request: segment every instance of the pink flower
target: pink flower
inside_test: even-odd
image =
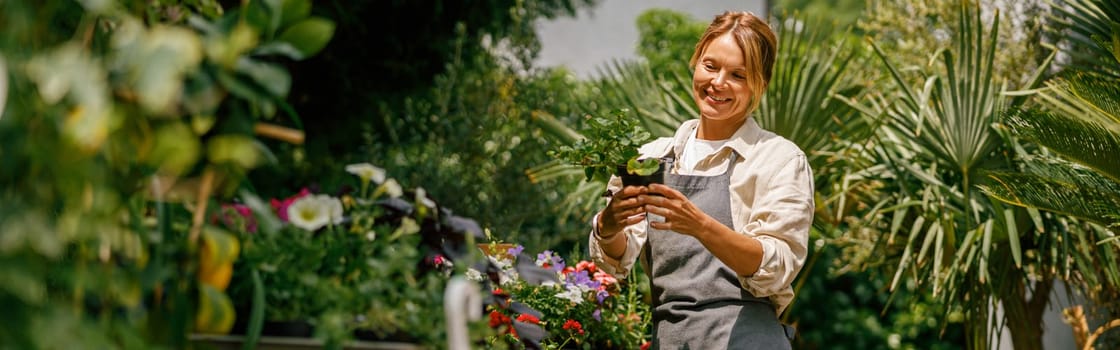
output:
[[[257,230],[257,222],[249,207],[243,204],[231,203],[221,204],[219,212],[212,216],[211,223],[216,223],[221,222],[226,228],[237,231],[243,231],[249,233],[255,233]]]
[[[613,285],[617,283],[617,279],[612,275],[603,271],[599,271],[594,273],[593,280],[600,282],[601,287],[605,288],[608,286]]]
[[[288,207],[296,200],[312,193],[306,188],[302,188],[297,194],[282,200],[270,199],[270,204],[282,222],[289,222],[288,213]]]
[[[581,271],[586,270],[590,273],[594,273],[598,271],[598,270],[594,262],[586,261],[580,261],[576,266],[576,271]]]

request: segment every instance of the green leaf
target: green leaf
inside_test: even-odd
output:
[[[158,128],[153,138],[155,143],[147,159],[147,163],[161,172],[168,175],[180,175],[191,169],[197,162],[200,152],[201,146],[197,137],[188,125],[181,123],[175,123]]]
[[[286,97],[291,87],[291,78],[288,72],[282,67],[276,64],[264,62],[244,57],[237,61],[236,71],[250,78],[259,86],[273,96],[281,98]]]
[[[289,43],[299,51],[302,55],[299,59],[303,59],[315,55],[325,47],[333,35],[335,28],[335,23],[327,19],[316,17],[312,17],[307,19],[300,21],[288,28],[281,34],[278,40]]]
[[[312,5],[310,0],[284,0],[282,5],[280,25],[279,28],[285,28],[299,20],[303,19],[310,15]]]
[[[209,160],[213,163],[231,163],[242,168],[247,169],[255,167],[260,162],[262,155],[258,148],[254,143],[253,138],[247,136],[227,134],[213,137],[208,143],[208,154]]]
[[[644,176],[651,175],[659,169],[660,165],[660,161],[655,158],[651,158],[640,160],[636,158],[632,158],[627,163],[627,171],[631,174]]]

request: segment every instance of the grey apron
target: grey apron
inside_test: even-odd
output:
[[[670,231],[649,228],[645,254],[649,261],[653,307],[653,336],[652,349],[676,350],[681,349],[701,350],[716,349],[791,349],[790,341],[787,337],[787,330],[778,320],[772,303],[767,298],[757,298],[741,287],[737,274],[712,254],[694,237]],[[732,151],[728,169],[720,176],[691,176],[666,173],[665,184],[681,192],[701,210],[728,227],[733,227],[730,202],[730,180],[738,154]],[[664,220],[656,215],[650,215],[649,220]]]

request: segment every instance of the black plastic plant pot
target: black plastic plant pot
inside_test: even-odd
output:
[[[620,177],[624,186],[647,186],[654,183],[664,183],[664,174],[668,162],[662,160],[658,167],[658,170],[649,175],[641,175],[631,174],[628,172],[626,164],[622,164],[617,167],[616,175]]]

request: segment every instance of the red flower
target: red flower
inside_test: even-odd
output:
[[[496,310],[495,310],[490,313],[489,327],[493,328],[497,328],[502,325],[508,324],[512,323],[509,317]]]
[[[581,335],[584,334],[584,329],[583,331],[582,326],[579,322],[572,319],[568,319],[562,327],[564,330],[568,330],[577,333]]]
[[[305,196],[310,195],[310,191],[306,188],[302,188],[298,193],[283,200],[270,199],[270,205],[275,210],[278,217],[284,222],[288,222],[287,208],[296,200]]]
[[[648,350],[651,345],[651,343],[647,341],[640,346],[640,350]]]
[[[567,275],[578,270],[570,266],[566,266],[561,272],[563,275]]]
[[[524,322],[534,324],[539,324],[540,320],[536,317],[530,314],[521,314],[515,319],[520,322]]]

